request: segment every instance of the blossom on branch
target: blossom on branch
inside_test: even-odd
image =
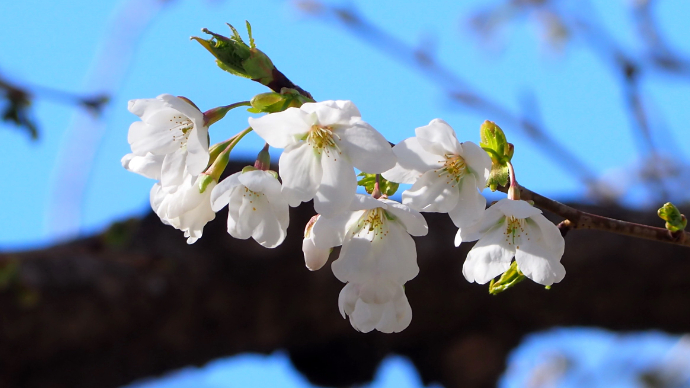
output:
[[[151,207],[164,224],[170,225],[184,232],[188,244],[192,244],[201,238],[205,224],[215,218],[215,213],[212,209],[210,200],[211,192],[216,183],[212,182],[207,186],[205,191],[201,193],[199,187],[199,181],[202,176],[196,177],[187,174],[180,185],[169,189],[163,188],[160,182],[155,184],[151,190],[150,195]]]
[[[333,274],[341,281],[347,284],[340,293],[339,306],[342,316],[349,316],[352,327],[364,333],[376,329],[386,333],[403,331],[411,322],[411,310],[402,286],[418,274],[416,247],[410,235],[419,236],[426,235],[428,228],[426,222],[420,213],[400,203],[383,198],[379,199],[357,194],[348,211],[331,218],[320,216],[314,224],[305,242],[309,249],[304,249],[306,265],[325,262],[323,255],[330,248],[342,245],[339,258],[332,263]]]
[[[348,208],[356,191],[357,181],[353,167],[368,173],[380,173],[395,166],[395,157],[389,144],[381,134],[361,119],[361,113],[351,101],[326,101],[315,103],[305,103],[299,108],[290,108],[282,112],[269,114],[256,119],[249,117],[249,125],[271,146],[284,149],[279,161],[279,169],[283,184],[282,192],[290,206],[296,206],[313,198],[316,211],[325,216],[332,216]]]
[[[405,191],[402,196],[404,204],[422,212],[431,212],[448,213],[454,223],[458,227],[468,226],[478,221],[486,208],[486,201],[480,192],[485,188],[491,167],[491,160],[485,151],[472,142],[459,143],[454,131],[446,122],[440,119],[433,119],[428,126],[418,127],[415,131],[416,137],[409,138],[396,145],[393,149],[398,161],[394,168],[383,173],[384,178],[393,182],[413,184],[412,188]]]
[[[543,216],[541,211],[522,200],[502,199],[486,210],[482,219],[476,224],[458,229],[455,241],[457,247],[463,242],[479,240],[470,251],[463,266],[463,274],[468,281],[484,284],[507,270],[510,266],[514,256],[519,270],[527,277],[540,284],[548,286],[561,281],[565,275],[565,269],[560,261],[564,251],[564,240],[557,227]]]
[[[228,233],[235,238],[244,239],[251,237],[264,247],[273,248],[281,244],[286,237],[289,220],[288,204],[281,194],[281,186],[276,176],[267,171],[259,170],[243,172],[238,172],[226,178],[213,188],[210,199],[213,211],[218,211],[227,205],[229,209],[228,213],[227,228]]]
[[[133,156],[145,157],[149,155],[162,157],[161,171],[158,178],[162,187],[166,188],[180,185],[184,180],[186,174],[197,176],[206,169],[209,159],[209,151],[208,128],[205,124],[203,113],[188,100],[167,94],[162,94],[154,99],[145,99],[129,100],[128,110],[142,119],[131,124],[128,135],[128,141],[131,147]]]

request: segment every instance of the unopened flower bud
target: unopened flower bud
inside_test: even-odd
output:
[[[254,166],[256,169],[263,170],[268,170],[270,167],[270,160],[269,145],[267,142],[264,147],[259,153],[255,162]]]

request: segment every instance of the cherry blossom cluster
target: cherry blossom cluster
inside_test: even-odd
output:
[[[339,312],[359,331],[400,332],[410,324],[413,314],[403,287],[419,273],[414,236],[425,236],[429,230],[422,212],[447,213],[458,229],[454,244],[478,240],[467,256],[462,272],[468,281],[485,284],[516,265],[519,274],[547,286],[562,280],[566,272],[560,262],[564,248],[564,241],[555,225],[546,219],[537,208],[519,198],[511,164],[509,196],[486,208],[486,200],[480,192],[490,185],[498,165],[512,158],[512,148],[478,145],[470,141],[459,142],[452,127],[439,118],[415,130],[415,135],[392,147],[379,132],[363,120],[357,107],[350,101],[306,102],[248,120],[250,128],[227,141],[209,148],[208,126],[222,118],[219,108],[202,113],[190,100],[165,94],[156,98],[129,101],[129,110],[142,119],[130,125],[128,138],[132,152],[121,159],[124,168],[157,181],[150,193],[151,206],[162,222],[183,231],[190,245],[200,238],[205,225],[221,208],[228,207],[227,231],[234,238],[245,239],[252,238],[264,247],[273,248],[285,241],[289,221],[289,208],[313,200],[316,216],[306,225],[303,243],[305,263],[309,270],[318,270],[325,265],[333,248],[342,247],[331,266],[335,277],[345,284],[338,299]],[[231,149],[249,130],[258,134],[267,144],[254,165],[221,179]],[[369,195],[357,194],[357,171],[376,176],[376,182]],[[388,181],[412,186],[402,193],[402,202],[393,201],[381,188]],[[268,145],[282,150],[277,173],[269,169]]]

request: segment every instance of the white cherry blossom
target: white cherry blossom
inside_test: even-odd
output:
[[[461,143],[457,140],[454,130],[442,119],[433,119],[428,126],[418,127],[415,131],[416,137],[408,138],[394,147],[393,151],[397,157],[397,163],[395,167],[383,173],[383,177],[393,182],[413,184],[410,190],[403,192],[403,203],[419,211],[447,213],[457,227],[469,226],[479,220],[486,207],[486,200],[480,193],[486,186],[491,167],[491,158],[479,146],[469,141]]]
[[[209,150],[208,129],[204,122],[204,115],[198,108],[185,100],[168,94],[163,94],[154,99],[145,99],[129,100],[128,110],[142,119],[131,124],[128,135],[128,140],[134,156],[145,157],[150,154],[156,156],[162,157],[161,170],[159,174],[160,183],[167,190],[171,190],[182,183],[187,174],[197,176],[206,169],[209,159]]]
[[[136,155],[132,153],[125,155],[121,160],[122,166],[129,171],[136,173],[148,178],[158,180],[161,178],[161,169],[165,155],[155,155],[150,152],[143,156]]]
[[[279,171],[283,182],[282,191],[290,206],[296,206],[313,198],[316,211],[325,216],[332,216],[347,209],[356,191],[357,183],[353,167],[368,173],[380,173],[395,166],[395,157],[389,144],[381,134],[361,119],[361,114],[351,101],[325,101],[316,103],[305,103],[299,108],[290,108],[282,112],[269,114],[256,119],[249,117],[249,123],[256,133],[272,146],[284,149],[279,161]]]
[[[202,194],[199,190],[199,178],[186,174],[181,185],[165,190],[160,183],[156,183],[150,191],[150,200],[152,208],[164,224],[170,225],[184,232],[188,244],[192,244],[202,237],[203,228],[207,223],[215,218],[215,213],[212,209],[210,200],[211,192],[216,184],[215,182],[210,183]]]
[[[521,200],[502,199],[487,209],[481,221],[469,227],[459,229],[455,241],[456,246],[465,241],[479,240],[470,251],[463,266],[463,274],[468,281],[484,284],[507,270],[514,256],[519,270],[527,277],[540,284],[547,285],[560,282],[565,277],[565,269],[560,261],[564,251],[564,240],[557,227],[543,216],[540,210]]]
[[[375,329],[384,332],[399,332],[406,328],[411,320],[411,309],[404,293],[403,285],[418,274],[417,257],[415,244],[410,235],[419,236],[426,235],[428,228],[426,222],[420,213],[402,204],[386,199],[379,199],[357,194],[348,211],[331,218],[321,216],[315,222],[308,238],[311,250],[304,250],[306,261],[325,261],[322,256],[326,250],[342,244],[339,258],[332,263],[333,274],[341,281],[347,284],[340,293],[339,306],[343,318],[348,315],[353,328],[366,333]]]
[[[264,247],[273,248],[281,244],[286,237],[289,220],[289,206],[281,194],[281,186],[276,177],[267,171],[254,170],[245,172],[238,172],[221,181],[213,190],[211,197],[212,210],[218,211],[227,205],[229,209],[227,225],[228,233],[235,238],[244,239],[251,237]]]

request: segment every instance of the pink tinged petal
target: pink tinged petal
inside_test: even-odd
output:
[[[375,329],[376,325],[380,322],[385,305],[373,304],[369,304],[364,302],[359,298],[355,304],[355,308],[353,312],[350,316],[350,321],[353,327],[359,331],[367,333]]]
[[[275,248],[283,242],[287,234],[286,230],[278,220],[276,216],[271,210],[271,208],[264,194],[262,194],[253,200],[252,217],[258,218],[258,222],[253,231],[252,236],[259,244],[267,248]]]
[[[300,109],[304,112],[310,114],[315,114],[320,125],[326,126],[335,125],[333,126],[347,125],[350,123],[353,117],[361,117],[361,115],[355,104],[350,101],[342,100],[330,100],[320,102],[303,104]]]
[[[302,142],[302,143],[290,145],[283,151],[279,161],[279,171],[283,182],[282,189],[282,193],[290,206],[294,207],[313,198],[322,179],[323,171],[321,165],[321,155],[316,154],[314,150],[309,144]]]
[[[523,238],[515,256],[518,267],[525,276],[542,285],[549,285],[560,282],[565,277],[565,269],[560,262],[562,253],[556,252],[551,249],[537,238],[527,240]],[[540,234],[533,229],[537,229],[536,224],[534,227],[528,224],[528,233],[534,236]]]
[[[464,159],[471,172],[475,174],[479,178],[477,181],[477,186],[480,191],[486,187],[486,182],[489,177],[490,171],[492,166],[492,162],[487,152],[473,142],[468,141],[462,143],[463,152],[461,155]]]
[[[352,314],[355,308],[355,305],[358,299],[359,289],[359,285],[352,283],[348,283],[344,287],[339,294],[338,302],[339,310],[343,318],[346,318],[346,315]]]
[[[514,248],[506,243],[505,226],[501,225],[489,231],[480,239],[470,251],[463,266],[463,274],[469,282],[476,282],[479,284],[484,284],[506,271],[509,267],[515,252]]]
[[[475,241],[481,238],[491,229],[492,229],[498,225],[503,225],[505,221],[505,215],[498,209],[491,205],[483,214],[482,218],[476,223],[467,227],[460,227],[456,235],[455,244],[457,247],[463,242]]]
[[[305,238],[303,241],[302,248],[304,256],[305,262],[306,267],[311,271],[315,271],[323,267],[327,261],[330,254],[331,249],[329,248],[323,249],[316,246],[312,238]]]
[[[455,185],[457,184],[445,175],[439,176],[437,172],[432,170],[423,174],[410,189],[403,192],[403,204],[407,205],[417,210],[427,212],[439,212],[444,213],[453,209],[457,204],[459,196],[459,191]]]
[[[259,118],[248,118],[249,124],[257,134],[273,147],[278,148],[285,148],[290,145],[298,143],[310,130],[313,124],[307,114],[298,108],[288,108],[286,111],[268,114]]]
[[[505,198],[500,200],[495,204],[491,207],[495,207],[508,217],[512,216],[518,219],[523,219],[537,215],[542,213],[542,211],[526,202],[522,200],[512,200]]]
[[[314,196],[314,207],[317,212],[325,217],[329,217],[349,209],[351,203],[354,198],[357,186],[357,179],[352,165],[332,148],[329,152],[323,151],[321,157],[321,164],[323,172],[320,184]]]
[[[486,208],[486,199],[478,192],[474,175],[465,175],[459,184],[459,199],[456,206],[448,213],[455,226],[459,228],[468,227],[477,223],[482,217]]]
[[[408,233],[414,236],[425,236],[428,232],[428,226],[423,216],[417,211],[407,206],[391,200],[384,199],[380,201],[383,202],[387,205],[386,212],[393,216],[397,222],[404,226],[407,232]]]
[[[439,155],[428,152],[421,146],[417,138],[409,138],[393,147],[393,152],[397,159],[397,164],[391,169],[382,174],[384,178],[394,182],[412,184],[427,171],[439,169],[444,165],[445,159],[444,155]]]
[[[360,120],[335,132],[341,138],[336,140],[337,144],[347,156],[355,168],[368,173],[381,173],[394,167],[396,163],[396,157],[388,141],[377,131],[365,122]]]
[[[456,138],[455,131],[444,120],[438,119],[433,119],[428,126],[419,127],[415,129],[416,136],[421,146],[428,152],[437,155],[444,155],[448,154],[455,155],[462,155],[462,147]]]
[[[230,201],[232,190],[241,184],[239,180],[239,176],[242,172],[238,172],[231,175],[220,182],[214,187],[211,193],[211,199],[212,209],[217,212],[218,211],[227,205]]]
[[[148,178],[158,180],[161,176],[161,172],[164,156],[160,155],[155,155],[148,153],[144,156],[138,156],[130,153],[124,156],[121,161],[123,167],[129,171],[136,173]]]
[[[527,219],[527,223],[530,227],[532,222],[536,224],[534,229],[538,229],[541,233],[539,242],[543,244],[558,255],[560,259],[564,252],[564,239],[557,226],[552,223],[541,214],[537,214]]]

